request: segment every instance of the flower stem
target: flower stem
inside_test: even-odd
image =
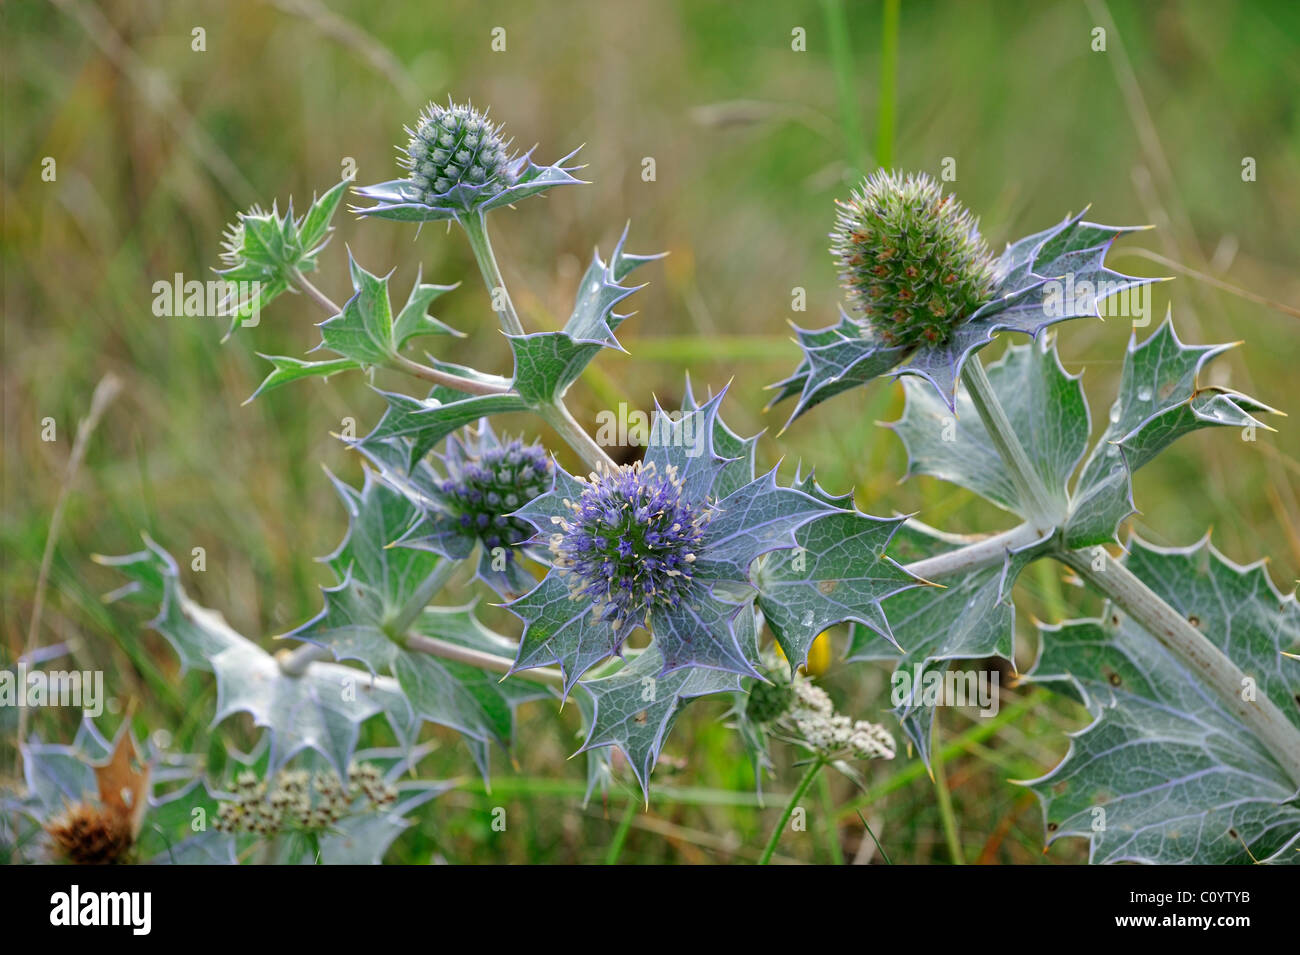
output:
[[[497,313],[503,330],[510,335],[524,335],[524,330],[506,287],[490,242],[484,213],[480,211],[469,215],[459,220],[466,234],[495,308],[496,299],[499,294],[502,307]]]
[[[393,618],[385,622],[384,628],[391,638],[397,639],[403,636],[432,600],[443,588],[457,570],[459,562],[444,558],[435,566],[433,570],[416,589]]]
[[[320,307],[331,316],[341,313],[342,309],[324,293],[306,278],[301,270],[294,268],[291,274],[295,285],[316,303]]]
[[[514,663],[510,659],[437,639],[417,634],[408,634],[403,643],[407,650],[471,665],[487,671],[505,674],[509,672]],[[301,676],[311,663],[329,660],[332,655],[328,648],[318,644],[304,643],[280,659],[280,666],[283,673],[290,676]],[[550,668],[535,668],[519,671],[513,676],[526,681],[559,686],[563,685],[563,675],[557,670]]]
[[[501,273],[488,236],[485,215],[481,211],[459,220],[466,233],[478,264],[487,290],[494,300],[499,296],[503,308],[497,312],[503,330],[510,335],[521,335],[525,333]],[[537,406],[534,411],[554,428],[568,445],[581,456],[587,466],[595,470],[616,467],[615,463],[573,417],[560,397],[551,402]]]
[[[395,354],[392,359],[394,367],[418,378],[464,392],[477,395],[506,394],[510,391],[509,385],[476,380],[442,371],[415,361],[401,354]]]
[[[1058,525],[1063,516],[1060,504],[1055,503],[1016,435],[978,357],[972,356],[963,366],[961,377],[990,437],[1007,467],[1021,503],[1026,512],[1024,516],[1042,532]]]
[[[758,865],[768,865],[773,855],[785,828],[799,802],[804,796],[826,762],[825,758],[819,755],[811,761],[808,769],[791,796],[759,859]]]
[[[588,467],[597,471],[616,468],[616,464],[605,451],[575,419],[560,399],[552,404],[539,406],[536,411],[583,460]]]
[[[966,572],[1001,563],[1008,553],[1029,545],[1042,538],[1042,534],[1031,524],[1025,523],[1006,531],[981,538],[950,551],[904,565],[904,569],[915,576],[932,581],[943,577]]]
[[[1082,551],[1062,551],[1058,558],[1140,624],[1205,682],[1228,708],[1252,731],[1296,785],[1300,786],[1300,732],[1266,694],[1260,693],[1255,700],[1247,701],[1242,696],[1247,678],[1240,668],[1182,615],[1162,599],[1133,573],[1102,549],[1090,553]]]
[[[504,657],[419,634],[407,634],[403,645],[409,650],[445,659],[468,664],[488,671],[509,674],[513,666],[513,661]],[[550,668],[533,668],[514,672],[513,677],[533,682],[562,686],[564,681],[561,671]]]

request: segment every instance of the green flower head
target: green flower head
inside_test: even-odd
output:
[[[1068,216],[1055,226],[1013,242],[995,259],[980,235],[976,219],[927,175],[879,171],[866,178],[840,207],[831,246],[847,295],[837,323],[820,328],[795,329],[804,357],[793,373],[770,387],[776,392],[772,404],[797,397],[791,420],[837,394],[883,376],[917,376],[931,383],[951,410],[955,407],[959,379],[966,362],[1004,330],[1037,337],[1045,328],[1070,319],[1099,316],[1103,299],[1160,280],[1117,273],[1103,262],[1114,240],[1137,229],[1085,222],[1083,212]],[[1059,292],[1062,280],[1072,282],[1077,293],[1063,300]]]
[[[417,223],[442,220],[462,221],[468,216],[482,214],[561,185],[580,183],[571,173],[581,167],[565,165],[577,150],[550,165],[538,165],[529,153],[510,153],[510,141],[503,138],[501,126],[488,120],[487,111],[449,101],[444,105],[429,103],[413,128],[407,126],[408,144],[400,150],[399,163],[405,174],[404,178],[357,188],[356,193],[375,204],[354,209],[361,215]]]
[[[431,103],[422,114],[414,130],[407,128],[410,139],[401,163],[407,169],[410,182],[426,204],[433,205],[457,187],[464,187],[476,193],[495,195],[515,181],[516,171],[508,153],[509,143],[503,140],[500,127],[489,121],[487,115],[467,105],[449,104],[445,106]]]
[[[892,346],[946,342],[955,326],[963,322],[993,296],[995,262],[978,230],[978,222],[951,194],[944,195],[940,186],[925,174],[902,174],[881,170],[866,179],[847,201],[840,201],[836,227],[832,234],[832,252],[851,306],[877,331],[882,341]]]

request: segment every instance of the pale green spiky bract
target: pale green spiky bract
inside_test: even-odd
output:
[[[946,342],[952,330],[991,298],[994,281],[994,260],[978,229],[978,221],[950,194],[946,194],[928,175],[878,171],[865,179],[847,201],[837,200],[839,208],[831,248],[851,308],[869,323],[890,346]]]
[[[401,162],[415,190],[424,202],[433,204],[459,184],[466,184],[488,195],[495,195],[515,181],[507,140],[503,140],[500,127],[489,120],[486,114],[469,105],[449,103],[446,107],[432,102],[421,115],[415,129],[406,128],[410,138]]]

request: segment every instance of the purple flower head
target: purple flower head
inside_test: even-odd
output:
[[[648,626],[651,608],[677,609],[694,584],[694,563],[713,509],[709,503],[688,501],[676,468],[670,465],[661,472],[654,464],[637,464],[591,475],[577,500],[565,500],[569,516],[552,518],[557,530],[549,540],[554,562],[576,600],[591,601],[595,614],[624,636],[636,625]]]
[[[513,597],[530,590],[537,582],[519,560],[522,555],[545,562],[544,554],[528,547],[537,535],[534,525],[513,513],[551,489],[554,466],[542,446],[498,438],[485,419],[474,429],[465,428],[449,437],[442,452],[421,458],[407,471],[409,447],[394,444],[391,454],[373,456],[383,478],[419,508],[420,517],[399,540],[402,545],[433,551],[453,560],[466,560],[478,549],[478,576],[502,596]]]
[[[612,655],[620,655],[631,632],[642,626],[651,633],[659,674],[700,669],[755,676],[756,645],[737,631],[736,619],[756,593],[750,567],[765,553],[796,547],[794,531],[835,508],[802,491],[777,485],[774,471],[754,477],[750,442],[737,438],[717,419],[721,393],[700,406],[691,400],[680,417],[657,410],[643,464],[576,477],[556,466],[551,489],[518,511],[549,541],[552,569],[536,587],[507,606],[526,623],[514,670],[558,663],[564,675],[566,693],[589,668]],[[734,456],[719,454],[720,445]]]
[[[475,539],[488,549],[518,546],[533,536],[533,528],[527,521],[510,516],[513,511],[549,489],[551,464],[541,446],[523,444],[518,438],[507,443],[486,447],[478,455],[462,458],[448,457],[448,476],[438,484],[438,504],[445,514],[464,535]]]

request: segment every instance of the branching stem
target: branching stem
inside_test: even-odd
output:
[[[479,266],[486,288],[493,301],[494,309],[498,304],[502,307],[496,311],[503,330],[510,335],[521,335],[525,333],[506,286],[489,239],[484,213],[478,212],[460,220]],[[553,402],[539,406],[535,410],[583,460],[590,469],[599,470],[616,467],[615,463],[604,450],[573,417],[561,398],[557,398]]]
[[[1243,698],[1248,676],[1188,620],[1103,549],[1080,551],[1058,547],[1053,555],[1076,572],[1186,664],[1255,735],[1296,785],[1300,787],[1300,732],[1267,696],[1259,693],[1253,701]],[[973,359],[964,366],[962,378],[982,418],[1028,507],[1036,511],[1028,520],[1047,531],[1061,520],[1042,482],[1019,443],[978,359]],[[951,559],[980,545],[975,544],[943,556]]]
[[[394,353],[391,357],[390,366],[420,379],[467,393],[479,395],[507,393],[510,389],[508,385],[472,379],[437,369],[417,362],[399,353]],[[332,317],[341,313],[341,308],[309,281],[301,271],[295,269],[293,273],[294,284]]]
[[[1009,552],[1016,551],[1041,539],[1043,535],[1031,524],[1025,523],[1009,530],[979,539],[950,551],[904,565],[904,569],[915,576],[932,581],[959,573],[966,572],[1001,563]]]
[[[301,270],[294,268],[292,272],[292,277],[295,284],[323,310],[328,313],[331,317],[341,313],[342,309],[317,287],[309,281]]]
[[[538,407],[537,412],[583,460],[588,467],[597,471],[616,468],[616,464],[607,453],[575,419],[561,400],[557,400],[555,404]]]
[[[408,634],[405,641],[407,649],[441,658],[468,664],[488,671],[508,674],[514,662],[504,657],[419,634]],[[562,686],[564,681],[560,671],[552,668],[534,668],[517,671],[512,675],[526,681]]]
[[[1043,532],[1055,527],[1064,516],[1051,496],[1016,435],[978,357],[972,356],[963,366],[961,377],[992,441],[1006,464],[1020,500],[1027,512],[1024,516]]]

